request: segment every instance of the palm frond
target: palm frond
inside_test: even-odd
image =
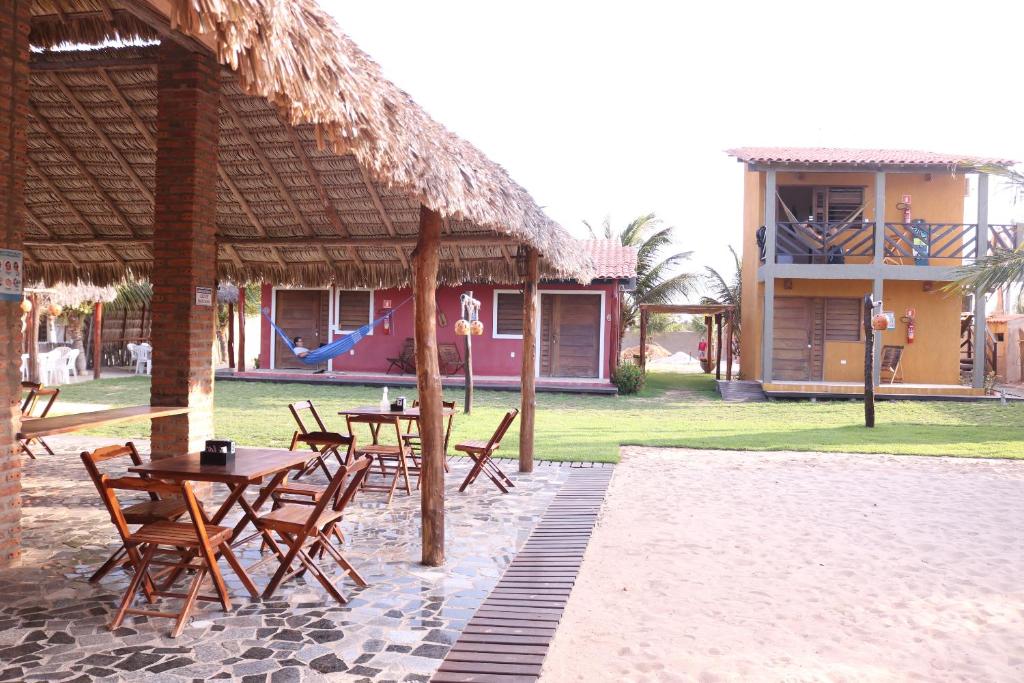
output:
[[[989,292],[1004,285],[1024,282],[1024,247],[1015,250],[995,249],[992,255],[980,260],[973,264],[958,269],[956,281],[945,288],[954,289],[958,287],[977,292]]]

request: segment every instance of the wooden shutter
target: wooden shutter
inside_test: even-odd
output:
[[[861,300],[851,298],[828,298],[826,302],[825,325],[825,340],[830,341],[857,341],[861,339],[860,331],[862,323],[861,318]]]
[[[370,291],[339,291],[338,296],[337,328],[343,331],[354,331],[371,321],[370,302]]]
[[[863,188],[857,187],[830,187],[828,191],[828,221],[842,221],[862,206],[863,202]]]
[[[522,335],[523,329],[523,295],[519,292],[513,293],[498,293],[496,301],[497,313],[496,334],[507,335]]]

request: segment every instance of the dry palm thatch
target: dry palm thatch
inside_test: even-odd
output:
[[[446,219],[440,278],[444,281],[518,282],[513,254],[521,243],[540,250],[545,275],[586,280],[592,275],[592,262],[499,165],[431,119],[409,96],[384,78],[378,65],[362,52],[312,0],[172,0],[171,23],[187,33],[212,35],[222,64],[220,160],[217,217],[220,276],[234,281],[267,280],[288,284],[399,285],[409,280],[409,254],[417,236],[419,205],[435,209]],[[34,53],[30,111],[27,250],[29,271],[49,282],[79,277],[100,283],[116,282],[128,274],[145,278],[150,271],[156,128],[156,65],[159,47],[122,47],[88,51]],[[132,19],[134,3],[103,0],[35,0],[31,39],[36,47],[50,47],[68,41],[152,39],[159,32]]]

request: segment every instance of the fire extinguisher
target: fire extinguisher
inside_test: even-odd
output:
[[[915,325],[915,321],[916,313],[915,309],[911,308],[907,309],[906,314],[902,320],[906,323],[907,329],[906,333],[907,343],[911,344],[914,342],[916,330]]]
[[[385,316],[382,325],[384,335],[391,335],[391,313],[390,309],[385,309]]]

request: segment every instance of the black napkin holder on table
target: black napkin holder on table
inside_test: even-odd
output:
[[[206,440],[204,449],[200,454],[200,461],[202,465],[207,465],[224,466],[234,461],[235,454],[235,446],[232,440]]]
[[[395,401],[390,404],[390,408],[392,412],[404,412],[405,408],[405,397],[398,397]]]

